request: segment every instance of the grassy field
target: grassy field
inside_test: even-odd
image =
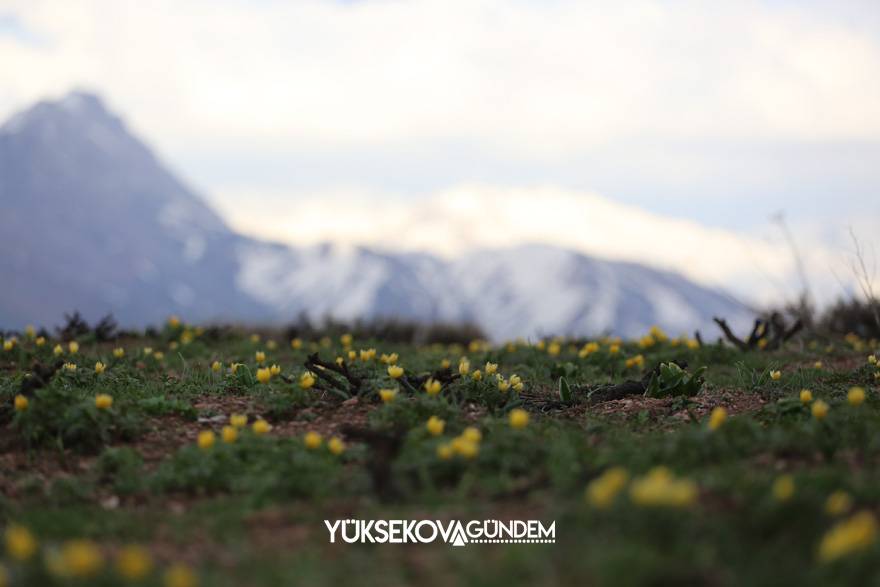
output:
[[[425,585],[672,585],[880,585],[880,555],[875,518],[880,504],[880,405],[874,341],[798,339],[773,352],[669,338],[657,330],[640,341],[551,340],[528,343],[412,346],[333,333],[315,339],[289,340],[278,333],[191,328],[172,319],[160,331],[101,343],[86,333],[74,344],[27,333],[5,340],[0,359],[0,516],[5,547],[0,553],[0,585]],[[324,519],[538,520],[555,523],[555,544],[362,544],[330,543]]]

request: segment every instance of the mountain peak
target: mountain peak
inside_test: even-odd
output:
[[[42,100],[29,108],[14,115],[0,128],[0,133],[17,134],[33,130],[53,133],[62,128],[100,127],[124,132],[124,124],[107,109],[102,99],[96,94],[87,91],[75,90],[58,99],[50,100]]]

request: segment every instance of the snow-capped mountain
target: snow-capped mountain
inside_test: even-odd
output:
[[[92,95],[75,92],[56,102],[41,102],[0,126],[0,230],[5,244],[0,263],[5,286],[0,289],[0,327],[58,323],[64,311],[79,309],[89,319],[112,311],[121,323],[134,326],[157,322],[174,312],[196,321],[226,320],[257,322],[289,320],[300,314],[347,319],[393,316],[424,321],[473,321],[495,339],[523,336],[609,332],[632,337],[656,323],[675,333],[708,327],[712,316],[720,313],[735,322],[748,319],[749,313],[732,298],[673,274],[630,263],[604,261],[557,247],[537,245],[469,252],[451,260],[427,254],[383,252],[362,247],[325,245],[294,248],[247,238],[232,231],[204,201],[178,179]]]

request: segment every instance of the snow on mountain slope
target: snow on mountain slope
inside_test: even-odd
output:
[[[305,314],[316,320],[329,315],[343,320],[367,316],[397,316],[422,320],[474,321],[494,340],[555,334],[585,335],[606,332],[634,338],[656,323],[673,333],[691,332],[696,328],[715,330],[710,320],[713,314],[725,315],[734,325],[743,325],[751,319],[751,313],[731,298],[689,282],[682,277],[631,264],[600,261],[556,247],[534,245],[502,250],[481,250],[449,262],[423,255],[395,255],[375,253],[367,249],[324,245],[295,250],[271,245],[249,243],[239,248],[240,273],[236,282],[243,291],[271,307],[281,315]]]

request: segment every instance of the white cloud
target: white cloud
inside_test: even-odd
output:
[[[164,143],[199,145],[222,139],[264,148],[307,145],[314,148],[456,138],[476,142],[496,150],[531,157],[560,157],[574,150],[632,138],[767,138],[803,140],[876,138],[880,129],[880,74],[880,47],[876,37],[834,20],[833,8],[821,11],[754,1],[727,3],[641,1],[622,3],[590,2],[513,2],[501,0],[432,0],[343,3],[309,0],[291,3],[176,0],[94,0],[86,3],[51,0],[7,0],[8,8],[46,44],[22,44],[9,37],[0,43],[0,84],[5,89],[0,112],[78,84],[93,85]]]

